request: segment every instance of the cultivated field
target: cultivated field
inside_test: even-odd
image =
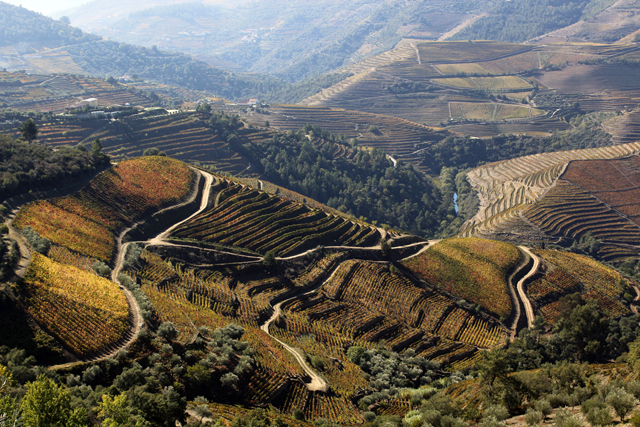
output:
[[[188,241],[196,241],[246,249],[259,253],[273,252],[279,255],[291,255],[315,248],[318,244],[337,246],[372,246],[377,245],[381,237],[377,229],[351,222],[340,216],[331,215],[317,209],[277,196],[271,196],[266,193],[250,189],[236,183],[226,182],[217,197],[219,204],[211,210],[204,212],[176,229],[172,236],[177,239]]]
[[[505,243],[480,239],[449,239],[435,245],[422,254],[403,263],[403,265],[419,278],[438,288],[444,290],[458,298],[462,298],[481,307],[490,313],[505,319],[509,317],[513,308],[507,282],[507,275],[517,265],[521,258],[520,251],[514,246]]]
[[[542,259],[544,274],[527,286],[527,294],[536,310],[542,315],[547,323],[555,324],[559,317],[558,304],[559,298],[578,292],[587,300],[592,299],[597,301],[599,306],[606,310],[609,316],[616,317],[629,314],[629,309],[620,302],[619,297],[621,291],[620,284],[624,279],[620,274],[587,257],[581,255],[553,250],[534,250],[534,254]]]
[[[598,253],[602,258],[615,261],[631,256],[637,256],[637,247],[640,243],[640,205],[639,201],[640,189],[640,159],[637,155],[625,159],[611,160],[575,161],[570,163],[554,187],[543,197],[523,212],[529,220],[550,236],[578,239],[589,233],[603,242]]]
[[[91,272],[84,271],[68,265],[57,263],[38,253],[34,253],[21,289],[25,297],[24,303],[28,306],[28,311],[40,325],[76,356],[87,356],[114,344],[122,338],[129,329],[129,307],[125,297],[116,284]]]
[[[531,229],[531,225],[520,215],[524,209],[535,203],[543,196],[560,191],[555,184],[558,177],[563,173],[566,166],[571,160],[594,159],[613,159],[627,156],[640,150],[640,143],[633,143],[608,147],[539,154],[491,164],[479,167],[469,173],[468,178],[472,185],[478,192],[480,199],[480,207],[478,213],[463,226],[461,236],[486,236],[499,235],[504,238],[512,234],[520,239],[527,238],[536,239],[540,238],[541,230]],[[557,199],[558,203],[565,203],[560,194]],[[521,236],[519,231],[526,231],[529,235]]]
[[[123,162],[101,174],[82,190],[74,195],[55,199],[37,201],[27,205],[20,210],[14,221],[14,226],[20,229],[29,226],[53,243],[70,249],[81,254],[109,262],[113,256],[115,248],[115,234],[152,212],[164,206],[185,198],[191,191],[194,180],[194,175],[185,163],[164,157],[145,157]]]

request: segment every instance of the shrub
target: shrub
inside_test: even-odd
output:
[[[587,413],[586,416],[587,421],[594,426],[604,426],[612,423],[613,419],[609,406],[604,408],[594,409]]]
[[[111,268],[101,261],[96,261],[92,266],[92,268],[99,276],[107,278],[110,276],[112,271]]]
[[[137,244],[133,243],[127,247],[127,250],[124,263],[123,264],[123,268],[128,268],[138,266],[141,254],[144,249]]]
[[[492,405],[486,408],[484,412],[484,418],[493,417],[499,421],[507,420],[510,416],[509,412],[505,406],[497,404],[499,405]]]
[[[324,371],[325,367],[324,360],[320,357],[315,355],[311,357],[311,363],[315,368],[319,370]]]
[[[579,419],[572,414],[569,410],[565,409],[561,409],[556,412],[554,421],[556,427],[584,427],[584,423]]]
[[[544,418],[544,416],[541,412],[536,410],[532,408],[530,408],[526,411],[525,418],[525,422],[530,426],[536,425],[540,423]]]
[[[366,411],[368,412],[364,412],[363,416],[364,418],[367,423],[371,423],[375,421],[376,417],[376,415],[374,412]],[[294,418],[295,416],[295,411],[294,412]],[[300,410],[295,410],[297,411],[299,411]]]
[[[29,226],[23,228],[22,233],[29,243],[33,250],[44,255],[48,254],[51,244],[51,243],[48,239],[40,237],[38,233]]]
[[[303,421],[305,420],[305,416],[303,411],[299,409],[295,409],[297,410],[294,410],[293,415],[294,419],[298,420],[299,421]],[[375,413],[374,415],[374,420],[375,418]]]
[[[175,326],[172,322],[163,322],[158,329],[157,334],[160,337],[170,342],[175,340],[178,335],[178,331]]]
[[[603,409],[607,407],[607,406],[600,398],[596,396],[585,401],[583,403],[581,406],[581,412],[585,415],[594,410]]]
[[[553,409],[551,404],[548,400],[544,399],[540,399],[535,402],[535,409],[543,415],[543,419],[545,419],[551,414]]]
[[[479,426],[484,427],[506,427],[506,424],[498,420],[494,417],[488,417],[483,419],[483,420],[479,425]],[[466,423],[462,424],[466,426]]]
[[[239,382],[239,377],[232,373],[227,373],[221,377],[221,385],[226,388],[232,388],[237,386]]]

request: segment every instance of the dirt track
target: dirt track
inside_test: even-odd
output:
[[[530,271],[519,281],[517,285],[517,289],[519,296],[522,301],[525,308],[525,315],[526,313],[528,327],[531,328],[533,324],[534,317],[532,306],[524,290],[524,285],[526,281],[538,271],[540,264],[540,259],[527,248],[523,246],[519,246],[519,248],[533,259],[534,263]]]

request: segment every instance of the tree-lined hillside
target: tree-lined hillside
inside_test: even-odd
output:
[[[17,44],[33,43],[50,48],[99,40],[100,36],[86,33],[81,30],[66,23],[49,18],[37,13],[21,7],[17,7],[4,2],[0,2],[0,37],[0,46],[7,46]],[[28,51],[26,53],[33,53]]]

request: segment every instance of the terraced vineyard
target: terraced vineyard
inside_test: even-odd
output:
[[[607,131],[613,135],[613,141],[617,143],[628,143],[640,140],[640,110],[638,109],[615,118],[608,122],[603,124],[603,126]]]
[[[510,119],[518,119],[529,118],[544,115],[544,111],[538,109],[513,105],[507,105],[495,103],[450,102],[451,117],[455,118],[475,120],[496,121]]]
[[[14,73],[0,72],[0,101],[19,111],[34,111],[39,112],[62,113],[67,109],[74,107],[81,99],[96,98],[100,107],[128,104],[138,106],[149,107],[155,104],[153,100],[123,85],[112,85],[102,79],[67,75],[29,75],[19,72]]]
[[[284,348],[257,327],[258,323],[271,314],[271,301],[290,290],[293,283],[261,269],[253,269],[240,266],[219,270],[195,269],[164,261],[158,256],[143,252],[144,267],[136,272],[130,272],[140,283],[153,305],[155,314],[162,321],[172,321],[180,332],[179,339],[187,341],[197,333],[196,326],[208,326],[212,329],[232,322],[243,326],[245,333],[243,337],[255,352],[256,369],[248,382],[248,392],[244,400],[249,404],[254,405],[273,401],[275,396],[280,396],[273,402],[283,413],[291,415],[295,409],[301,409],[310,417],[317,417],[319,413],[335,422],[361,423],[362,419],[347,397],[356,390],[366,387],[361,371],[346,358],[342,345],[325,349],[343,360],[340,369],[336,366],[325,372],[328,377],[338,380],[331,395],[310,393],[299,379],[303,374],[299,364]],[[300,317],[298,321],[287,324],[297,325],[295,331],[313,331],[319,339],[318,343],[307,340],[296,341],[291,332],[282,330],[278,337],[285,339],[285,335],[298,343],[298,347],[312,354],[318,354],[319,341],[330,338],[332,345],[339,342],[346,344],[328,325],[316,322],[312,326],[306,318]],[[294,286],[308,287],[333,269],[344,254],[337,254],[321,258],[312,264],[293,280]]]
[[[477,357],[479,348],[491,348],[506,340],[506,331],[499,324],[459,307],[454,300],[435,291],[418,287],[400,273],[391,273],[388,265],[358,260],[345,260],[346,251],[318,257],[290,280],[259,267],[246,265],[212,267],[208,269],[166,261],[153,253],[143,252],[143,268],[128,272],[142,287],[152,303],[158,320],[174,322],[183,341],[189,341],[197,332],[197,327],[204,325],[213,328],[232,322],[242,325],[246,331],[244,337],[255,351],[257,368],[248,383],[249,391],[244,399],[251,405],[269,401],[283,413],[290,415],[299,408],[309,417],[323,416],[335,422],[359,424],[362,420],[351,401],[352,396],[368,387],[359,367],[347,359],[346,350],[355,344],[370,348],[379,344],[399,352],[411,348],[424,357],[447,363],[456,369],[462,369],[471,365]],[[272,335],[308,356],[323,359],[322,373],[331,386],[332,394],[312,393],[297,379],[302,375],[300,367],[289,353],[256,327],[272,315],[274,303],[284,300],[282,313],[269,329]],[[301,295],[312,287],[318,287],[316,293]]]
[[[139,117],[126,118],[109,124],[99,131],[92,134],[91,138],[100,138],[105,152],[117,159],[122,159],[139,156],[148,148],[158,148],[169,156],[188,162],[198,162],[204,165],[215,165],[218,170],[234,174],[238,174],[248,167],[248,162],[244,159],[234,150],[230,149],[222,136],[218,135],[207,126],[206,118],[197,114],[177,114],[143,118]]]
[[[447,122],[450,117],[461,117],[449,112],[449,102],[478,102],[477,98],[469,97],[472,91],[527,92],[533,88],[531,84],[516,76],[480,77],[459,77],[461,73],[491,74],[482,65],[471,63],[477,61],[489,61],[531,50],[531,46],[489,42],[404,42],[392,50],[343,69],[355,75],[301,102],[307,105],[321,105],[380,114],[389,114],[419,123],[434,125]],[[505,103],[504,108],[516,107]],[[501,119],[512,117],[508,114]]]
[[[555,324],[559,317],[558,300],[563,296],[578,292],[582,294],[583,298],[596,300],[599,306],[606,310],[611,318],[629,314],[629,309],[620,302],[621,283],[625,282],[620,274],[587,257],[576,254],[552,250],[534,250],[535,254],[542,259],[544,275],[530,283],[527,287],[527,293],[536,311],[540,313],[548,323]]]
[[[204,212],[176,229],[172,234],[173,238],[188,241],[196,241],[244,248],[260,253],[271,251],[277,254],[286,255],[303,252],[318,245],[353,246],[374,246],[378,244],[381,236],[377,229],[347,220],[343,217],[326,213],[316,208],[309,208],[303,204],[275,196],[234,183],[225,181],[225,188],[221,189],[218,198],[220,202],[216,207]]]
[[[638,256],[638,246],[640,246],[640,206],[638,200],[640,177],[640,158],[635,156],[618,160],[600,160],[571,162],[554,187],[549,190],[546,195],[522,213],[533,223],[550,236],[578,239],[590,232],[603,243],[598,254],[605,259],[613,261],[631,256]]]
[[[321,293],[301,298],[283,305],[285,312],[283,323],[278,323],[278,327],[287,331],[279,333],[286,338],[301,333],[313,333],[319,342],[324,342],[327,348],[342,347],[340,340],[354,340],[367,347],[383,343],[396,351],[411,348],[424,357],[450,363],[464,360],[471,361],[477,352],[476,347],[492,347],[503,341],[506,335],[503,328],[494,323],[490,323],[457,306],[453,299],[448,298],[435,291],[431,291],[418,287],[401,275],[390,273],[387,266],[369,262],[353,260],[343,262],[321,289]]]
[[[449,134],[444,130],[421,125],[391,116],[323,107],[315,107],[280,105],[269,107],[269,115],[264,117],[271,125],[284,130],[297,130],[306,124],[312,124],[328,130],[335,135],[343,134],[349,138],[357,138],[359,145],[382,149],[395,158],[413,164],[420,169],[425,169],[420,163],[416,152],[431,143],[439,141]],[[375,126],[378,130],[373,132],[368,131],[371,126]]]
[[[538,240],[543,236],[543,232],[535,226],[521,215],[531,216],[524,210],[534,204],[545,194],[554,194],[562,189],[554,189],[554,185],[568,163],[573,160],[590,159],[611,159],[628,156],[640,149],[640,142],[607,147],[551,153],[544,153],[486,165],[475,169],[467,175],[471,184],[478,192],[480,199],[480,207],[478,213],[463,226],[460,236],[480,236],[485,237],[498,236],[502,239],[512,238],[519,241],[526,239]],[[562,194],[555,198],[560,203]]]
[[[522,256],[519,250],[514,246],[501,242],[478,239],[450,239],[438,243],[419,255],[403,262],[403,266],[413,273],[417,277],[438,288],[444,290],[457,298],[462,298],[481,307],[488,312],[503,319],[508,319],[513,309],[510,293],[507,282],[507,276],[519,262]]]
[[[106,261],[111,261],[115,247],[115,239],[114,234],[160,208],[169,204],[173,204],[190,194],[196,175],[182,162],[164,157],[144,157],[133,160],[122,162],[101,174],[82,190],[74,195],[45,201],[38,201],[27,205],[20,210],[14,221],[14,226],[20,229],[29,226],[53,243],[73,250],[81,254]]]
[[[441,85],[465,89],[474,89],[486,91],[501,92],[509,93],[522,91],[527,92],[532,89],[532,85],[526,81],[519,77],[513,76],[499,76],[497,77],[454,77],[437,79],[434,82]]]
[[[92,273],[71,266],[57,263],[35,252],[20,290],[24,293],[27,309],[40,326],[44,328],[72,353],[81,357],[89,355],[112,345],[121,339],[129,331],[129,307],[125,297],[116,284],[106,279],[101,278]]]

